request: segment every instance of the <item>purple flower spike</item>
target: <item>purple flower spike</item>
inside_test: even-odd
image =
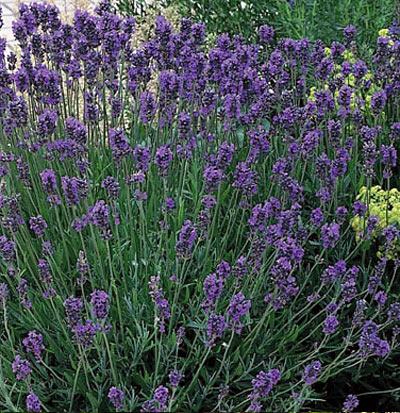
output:
[[[46,221],[40,215],[36,217],[31,217],[29,221],[30,227],[36,234],[38,237],[42,237],[44,235],[44,231],[48,226]]]
[[[306,366],[303,373],[302,377],[304,382],[308,386],[312,385],[318,378],[321,375],[322,371],[322,366],[320,361],[316,360],[311,364]]]
[[[57,184],[55,172],[51,169],[44,169],[40,174],[40,176],[44,191],[48,194],[52,194],[56,192],[57,188]]]
[[[9,295],[9,291],[7,285],[4,283],[0,283],[0,299],[3,305],[5,304],[8,299]]]
[[[177,388],[183,376],[182,375],[178,370],[172,370],[169,374],[168,378],[169,376],[171,386]]]
[[[220,316],[214,313],[212,313],[209,318],[209,320],[207,326],[207,334],[209,341],[205,342],[207,346],[211,347],[215,346],[215,340],[222,337],[222,335],[226,327],[226,323],[225,318],[224,316]]]
[[[80,298],[76,298],[72,296],[71,296],[65,300],[63,304],[65,311],[67,321],[70,328],[74,328],[73,327],[81,322],[81,313],[83,306],[82,300]]]
[[[30,363],[28,360],[22,359],[20,355],[16,355],[16,357],[13,363],[12,364],[12,369],[13,371],[16,375],[17,380],[24,381],[26,381],[28,377],[32,371],[30,367]]]
[[[107,316],[110,308],[109,297],[105,292],[106,291],[99,290],[95,290],[95,291],[91,293],[91,298],[90,303],[92,306],[92,312],[95,317],[99,320],[104,320]]]
[[[27,337],[23,339],[23,345],[24,345],[27,352],[29,353],[29,352],[33,353],[34,357],[35,357],[37,362],[40,363],[42,350],[45,348],[43,344],[43,338],[42,334],[36,332],[36,330],[33,330],[29,332]]]
[[[335,247],[336,243],[338,240],[340,235],[339,231],[340,227],[337,223],[334,222],[330,224],[324,224],[321,229],[321,236],[322,244],[324,248],[331,248]]]
[[[232,298],[227,311],[227,317],[229,317],[229,325],[234,329],[237,334],[240,334],[242,329],[243,325],[240,321],[240,318],[246,315],[250,311],[251,305],[251,301],[245,299],[244,295],[240,292]]]
[[[324,324],[323,333],[328,334],[333,334],[339,324],[338,320],[337,319],[334,315],[330,315],[325,319]]]
[[[201,306],[205,311],[206,313],[210,311],[215,308],[216,304],[222,293],[224,284],[224,280],[222,278],[218,278],[215,273],[211,273],[213,274],[208,275],[204,281],[203,285],[203,289],[206,299],[202,302]]]
[[[111,387],[109,390],[108,396],[110,401],[112,404],[117,410],[122,408],[123,405],[124,395],[123,391],[118,389],[115,387]]]
[[[168,394],[169,392],[167,388],[163,386],[160,386],[155,390],[153,398],[154,402],[158,403],[158,404],[161,409],[165,409],[167,408]]]
[[[346,398],[345,402],[343,404],[343,412],[348,413],[353,411],[357,408],[359,404],[359,400],[358,399],[355,395],[349,394]]]
[[[40,405],[40,401],[37,395],[32,392],[27,396],[26,401],[26,406],[27,412],[42,412],[41,406]]]
[[[273,27],[271,27],[267,25],[264,25],[259,28],[258,32],[260,40],[260,42],[268,44],[269,43],[272,41],[275,33]]]
[[[260,412],[262,408],[262,404],[261,404],[259,399],[267,397],[268,395],[281,379],[281,372],[277,369],[273,369],[268,372],[260,371],[256,378],[252,380],[253,392],[248,396],[251,401],[250,411],[255,412]]]
[[[186,220],[183,224],[181,231],[179,235],[178,241],[175,247],[178,256],[185,258],[189,258],[192,254],[192,249],[195,242],[197,238],[197,230],[190,220]]]
[[[157,148],[156,155],[155,154],[154,162],[158,167],[160,176],[163,177],[167,177],[168,175],[168,170],[173,159],[173,155],[169,144]]]

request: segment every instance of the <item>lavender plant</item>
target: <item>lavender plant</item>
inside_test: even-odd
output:
[[[21,4],[12,29],[20,50],[18,58],[0,41],[0,151],[1,278],[0,405],[9,411],[297,411],[329,405],[333,410],[362,408],[373,385],[373,393],[394,406],[400,395],[394,362],[398,356],[400,309],[397,273],[400,263],[392,251],[400,235],[398,221],[384,222],[373,210],[376,184],[389,197],[399,185],[396,150],[399,144],[400,40],[393,29],[379,37],[371,62],[359,60],[354,26],[345,28],[342,43],[275,38],[273,27],[260,26],[258,44],[248,44],[242,36],[220,35],[211,49],[204,48],[205,26],[183,18],[178,32],[160,15],[151,40],[134,49],[130,44],[136,20],[117,16],[108,0],[102,1],[92,13],[77,10],[72,25],[61,21],[57,8],[47,3]],[[333,396],[330,384],[344,381],[356,383]],[[352,229],[357,217],[357,237]]]

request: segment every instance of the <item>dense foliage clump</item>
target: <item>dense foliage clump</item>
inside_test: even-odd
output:
[[[219,35],[214,46],[205,48],[205,25],[183,18],[176,32],[164,17],[158,17],[150,40],[133,48],[135,19],[118,17],[108,1],[102,1],[92,14],[77,10],[72,24],[62,23],[57,8],[46,3],[21,4],[13,29],[21,54],[7,53],[4,40],[0,44],[0,238],[1,278],[0,405],[8,411],[292,411],[316,408],[350,411],[370,405],[369,392],[388,407],[395,406],[399,396],[398,345],[400,310],[398,279],[400,226],[396,217],[399,183],[397,157],[399,143],[400,41],[394,29],[381,32],[370,61],[360,59],[355,26],[346,26],[340,43],[279,38],[271,25],[258,28],[258,42],[252,44],[240,35]]]
[[[232,35],[240,33],[251,41],[257,41],[257,31],[259,27],[266,24],[273,26],[279,38],[288,37],[298,40],[305,37],[312,41],[319,39],[329,43],[340,38],[345,27],[352,25],[357,26],[357,35],[360,52],[369,54],[378,36],[378,31],[384,27],[389,27],[394,19],[398,20],[400,16],[400,8],[398,2],[391,0],[352,0],[347,1],[327,0],[239,0],[160,0],[153,2],[142,0],[131,1],[127,0],[116,0],[118,7],[123,13],[138,16],[148,15],[153,10],[163,7],[168,10],[175,9],[182,15],[191,18],[195,21],[205,23],[209,34],[212,38],[216,34],[228,33]],[[397,26],[396,20],[392,27]]]

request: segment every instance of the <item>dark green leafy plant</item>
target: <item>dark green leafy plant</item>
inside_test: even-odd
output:
[[[298,39],[306,37],[312,41],[318,39],[328,42],[335,40],[342,40],[342,29],[351,24],[357,27],[359,43],[365,48],[375,43],[380,29],[387,27],[395,16],[396,0],[347,0],[343,1],[329,0],[297,0],[293,1],[283,0],[200,0],[196,1],[180,0],[167,0],[167,4],[176,5],[183,16],[190,17],[197,21],[206,22],[208,32],[218,34],[226,32],[232,35],[240,33],[249,41],[255,41],[258,27],[267,24],[274,27],[279,38],[291,38]]]

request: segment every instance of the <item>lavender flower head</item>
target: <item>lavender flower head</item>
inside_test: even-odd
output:
[[[46,290],[44,291],[43,296],[45,298],[49,298],[54,295],[56,294],[56,292],[53,287],[53,280],[50,265],[46,259],[39,259],[38,262],[38,269],[39,277],[41,281],[45,286]]]
[[[79,143],[80,144],[85,144],[87,140],[87,129],[85,125],[78,120],[72,117],[70,117],[66,119],[65,123],[65,127],[66,135],[71,139]]]
[[[20,280],[19,284],[16,289],[17,289],[18,292],[21,299],[21,304],[26,308],[30,308],[32,307],[32,303],[29,301],[28,296],[28,289],[27,285],[28,283],[26,279],[22,278],[20,278]]]
[[[321,226],[324,219],[324,215],[320,208],[315,208],[311,213],[311,221],[312,225],[316,227],[320,227]]]
[[[303,373],[302,378],[306,385],[309,386],[313,384],[318,378],[321,375],[322,371],[322,366],[320,361],[316,360],[311,364],[306,366]]]
[[[395,302],[390,305],[390,308],[387,314],[390,321],[400,321],[400,302]]]
[[[221,316],[214,313],[212,313],[209,318],[209,320],[207,326],[207,332],[208,340],[205,344],[209,347],[211,347],[215,346],[215,340],[222,337],[222,335],[226,327],[226,324],[225,317],[221,315]]]
[[[121,409],[123,405],[124,395],[123,391],[118,389],[115,387],[111,387],[109,390],[108,397],[113,406],[118,410],[119,409]]]
[[[44,169],[40,174],[41,181],[44,189],[46,193],[51,194],[55,193],[57,189],[57,184],[55,172],[51,169]]]
[[[43,241],[42,244],[42,254],[47,257],[49,257],[53,255],[54,253],[54,248],[50,241]]]
[[[87,279],[87,275],[89,271],[89,265],[84,251],[80,250],[78,258],[76,264],[76,269],[78,273],[79,275],[80,273],[80,279],[79,277],[78,282],[79,284],[83,284],[85,283]]]
[[[183,376],[182,375],[178,370],[172,370],[169,374],[168,376],[172,387],[177,388]]]
[[[263,25],[259,28],[258,32],[260,40],[260,42],[268,44],[269,43],[273,40],[275,32],[274,31],[273,27],[271,27],[267,25]]]
[[[168,395],[169,392],[167,388],[163,386],[159,386],[155,391],[154,393],[153,400],[159,405],[161,409],[166,409],[167,405]]]
[[[57,182],[55,172],[51,169],[44,169],[40,174],[40,176],[42,184],[44,191],[48,194],[47,201],[53,206],[55,206],[60,205],[61,201],[56,193],[57,189]]]
[[[217,268],[216,273],[224,280],[226,280],[230,275],[230,266],[228,262],[222,260],[218,265]]]
[[[208,312],[215,308],[216,304],[222,293],[224,284],[224,279],[220,278],[214,273],[208,275],[204,281],[203,286],[203,291],[205,295],[206,299],[202,303],[201,305],[205,312]]]
[[[110,207],[106,204],[104,200],[100,200],[93,206],[89,207],[89,220],[99,229],[101,234],[101,238],[105,241],[107,241],[112,238],[111,226],[110,221]]]
[[[32,371],[30,367],[30,363],[27,359],[22,359],[20,355],[16,355],[15,359],[12,364],[12,369],[13,371],[16,375],[17,380],[24,381],[26,381],[28,377]]]
[[[240,318],[246,315],[250,311],[251,305],[251,301],[245,299],[244,295],[240,292],[232,298],[227,311],[227,316],[229,319],[229,325],[234,329],[237,334],[240,334],[242,329],[243,325],[240,321]]]
[[[338,320],[337,319],[334,315],[330,315],[325,319],[324,324],[323,333],[328,334],[333,334],[339,324]]]
[[[365,214],[367,210],[367,206],[362,202],[360,201],[356,201],[353,206],[353,214],[359,217],[363,217]]]
[[[168,144],[158,148],[155,155],[154,162],[158,167],[160,176],[163,177],[167,177],[168,175],[168,170],[173,159],[173,155],[169,144]]]
[[[92,313],[97,319],[101,321],[105,319],[107,317],[109,310],[110,307],[109,298],[108,294],[104,291],[100,290],[96,290],[91,293],[91,298],[90,303],[92,306]]]
[[[146,91],[144,92],[143,92],[140,98],[140,111],[139,118],[143,123],[147,123],[150,122],[154,115],[156,111],[156,101],[152,93],[147,91]]]
[[[321,236],[322,244],[324,248],[331,248],[335,247],[336,243],[338,240],[340,236],[340,231],[339,233],[340,225],[334,222],[330,224],[324,224],[321,229]]]
[[[93,342],[94,338],[98,332],[102,330],[102,327],[97,323],[90,319],[76,325],[72,329],[73,335],[74,333],[73,339],[74,343],[78,343],[84,347],[89,347]]]
[[[253,390],[249,397],[251,401],[250,411],[255,412],[261,412],[262,406],[259,399],[267,397],[273,388],[279,382],[281,378],[281,372],[277,369],[273,369],[265,373],[264,371],[260,371],[258,375],[252,381]]]
[[[351,25],[344,27],[343,31],[345,38],[348,42],[354,40],[357,30],[355,26]]]
[[[63,304],[66,316],[67,322],[69,327],[72,328],[81,322],[81,313],[83,306],[82,300],[80,298],[76,298],[73,296],[71,296],[65,300]]]
[[[8,299],[9,295],[9,291],[7,286],[8,285],[4,283],[0,283],[0,299],[2,303],[3,307]]]
[[[211,193],[217,190],[219,186],[226,177],[222,170],[221,170],[214,166],[209,166],[204,169],[203,176],[204,179],[206,184],[206,188],[205,189],[207,193]]]
[[[40,364],[42,350],[45,348],[43,344],[43,338],[42,334],[36,332],[36,330],[33,330],[29,332],[27,337],[23,339],[23,345],[24,345],[27,352],[28,353],[32,352],[34,356],[38,364],[39,362]]]
[[[61,179],[61,185],[63,192],[65,198],[68,206],[73,206],[78,204],[81,200],[86,198],[89,186],[86,180],[80,178],[74,177],[70,178],[64,175]]]
[[[144,147],[140,145],[138,145],[134,148],[133,153],[133,157],[136,162],[135,168],[139,170],[146,171],[148,170],[149,163],[151,156],[149,147]]]
[[[241,162],[237,165],[234,176],[234,181],[232,185],[234,187],[241,189],[246,197],[257,194],[258,190],[257,186],[259,179],[258,173],[256,171],[252,171],[246,162]]]
[[[388,342],[378,337],[379,328],[377,324],[372,321],[366,321],[364,324],[359,342],[358,344],[361,357],[375,356],[384,357],[388,354],[390,350],[390,346]]]
[[[118,199],[119,194],[120,190],[120,186],[117,180],[112,176],[108,176],[102,181],[101,186],[103,188],[107,190],[109,198],[114,201],[117,201]]]
[[[110,129],[110,147],[112,151],[114,160],[117,166],[119,166],[123,158],[124,158],[131,154],[132,150],[127,139],[123,130],[119,129]]]
[[[29,221],[30,227],[36,234],[38,237],[42,237],[44,235],[44,231],[48,226],[46,221],[40,215],[36,217],[31,217]]]
[[[40,405],[40,401],[37,395],[32,392],[27,396],[26,401],[26,406],[27,412],[42,412],[41,406]]]
[[[175,202],[173,198],[167,197],[165,201],[165,205],[163,207],[165,211],[170,212],[174,210],[175,208]]]
[[[16,243],[12,240],[7,238],[7,237],[3,235],[1,236],[0,237],[0,251],[3,259],[7,262],[11,262],[13,261],[15,257]]]
[[[195,242],[197,238],[197,230],[190,220],[185,220],[184,222],[177,242],[175,248],[177,255],[183,258],[189,258],[192,254],[192,249]]]
[[[350,394],[346,397],[345,403],[344,401],[343,406],[343,412],[348,413],[353,411],[358,407],[359,403],[357,396]]]

